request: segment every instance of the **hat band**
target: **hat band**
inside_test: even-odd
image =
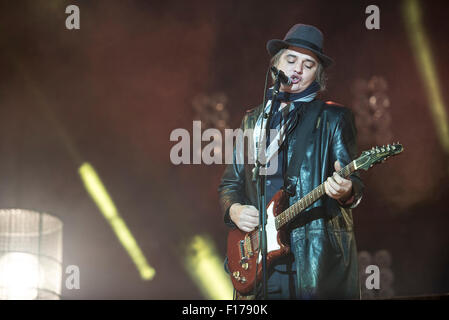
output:
[[[285,40],[285,41],[293,44],[306,46],[311,48],[321,53],[322,53],[322,48],[319,47],[313,43],[306,40],[300,39],[293,38]]]

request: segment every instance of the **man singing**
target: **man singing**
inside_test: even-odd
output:
[[[352,112],[348,108],[316,99],[317,94],[324,89],[325,81],[324,70],[332,64],[332,60],[323,53],[323,35],[316,27],[297,23],[288,32],[283,40],[269,40],[266,46],[271,58],[271,64],[291,79],[290,84],[281,83],[279,93],[273,102],[273,88],[267,91],[267,104],[247,111],[243,118],[241,129],[259,132],[265,120],[263,115],[273,108],[269,129],[286,130],[276,143],[277,171],[266,176],[265,192],[266,206],[278,190],[283,188],[289,196],[289,205],[294,204],[323,182],[326,194],[297,216],[287,227],[291,254],[275,260],[268,270],[267,299],[359,299],[360,295],[358,275],[357,252],[353,229],[352,209],[358,205],[362,197],[363,185],[358,175],[354,174],[346,179],[335,173],[354,159],[357,155],[356,131]],[[259,197],[257,183],[253,178],[254,164],[236,161],[245,151],[243,147],[234,149],[234,162],[226,166],[219,188],[220,203],[224,214],[225,223],[231,228],[238,228],[247,233],[259,227]],[[270,135],[266,144],[267,148],[276,138]],[[260,290],[256,294],[256,298],[262,298]]]

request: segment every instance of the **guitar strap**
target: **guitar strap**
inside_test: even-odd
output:
[[[293,145],[291,146],[294,150],[291,158],[288,164],[287,170],[284,171],[284,188],[290,197],[295,195],[297,182],[299,178],[299,171],[306,152],[307,147],[311,137],[317,127],[317,120],[322,111],[324,102],[319,100],[314,100],[305,104],[305,111],[300,119],[297,119],[298,123],[293,132],[289,138],[294,137],[296,139]],[[286,152],[284,158],[284,162],[287,162],[287,156],[288,152]],[[288,149],[288,141],[285,142]],[[284,167],[285,169],[286,163]]]

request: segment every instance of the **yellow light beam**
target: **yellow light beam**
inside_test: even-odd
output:
[[[151,280],[155,275],[155,270],[148,263],[146,259],[132,234],[121,217],[117,209],[102,182],[93,167],[88,163],[84,163],[79,169],[79,173],[86,189],[104,216],[111,226],[117,237],[122,245],[126,250],[135,264],[139,272],[142,279],[147,280]]]
[[[209,237],[197,235],[193,237],[188,246],[187,251],[187,255],[185,265],[186,269],[206,299],[213,300],[231,300],[233,297],[233,287],[230,279],[223,267],[223,260],[219,256],[213,242]]]
[[[419,71],[426,87],[430,110],[436,127],[440,143],[445,153],[449,156],[449,133],[448,118],[443,99],[433,58],[429,41],[427,37],[421,17],[421,9],[417,0],[405,0],[403,4],[403,13],[407,31],[415,56]]]
[[[45,96],[39,89],[34,80],[30,77],[23,64],[10,52],[6,51],[7,55],[15,66],[17,67],[18,73],[22,75],[26,89],[34,96],[37,106],[55,130],[57,135],[75,163],[79,167],[78,171],[84,183],[86,189],[104,216],[110,224],[119,240],[135,264],[143,280],[151,280],[155,274],[155,270],[147,263],[146,259],[124,221],[120,216],[118,211],[97,174],[90,164],[83,162],[81,154],[79,153],[68,134],[52,111],[48,102]]]

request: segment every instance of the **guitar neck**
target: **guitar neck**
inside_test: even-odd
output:
[[[301,199],[277,216],[275,217],[275,221],[276,229],[278,230],[287,224],[295,218],[301,212],[307,208],[315,202],[325,194],[324,182],[314,189]],[[355,161],[353,161],[337,172],[341,177],[346,178],[350,175],[357,170]]]

